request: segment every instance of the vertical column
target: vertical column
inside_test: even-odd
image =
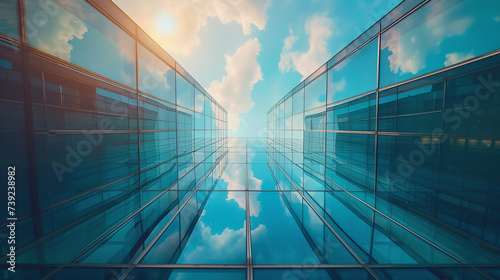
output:
[[[22,65],[23,92],[25,119],[25,127],[28,165],[31,211],[31,215],[33,220],[34,238],[37,239],[41,238],[43,234],[42,227],[38,192],[35,145],[34,127],[31,94],[31,87],[29,55],[29,49],[27,45],[27,32],[25,8],[25,4],[24,0],[18,0],[18,6],[19,24],[20,28],[22,45],[21,49]]]
[[[250,213],[249,187],[248,184],[248,152],[247,139],[245,138],[245,172],[246,170],[245,177],[245,187],[246,209],[246,241],[247,247],[246,245],[247,255],[247,280],[253,280],[253,261],[252,257],[251,236]]]
[[[139,190],[143,189],[142,188],[141,177],[141,139],[140,118],[139,87],[139,75],[138,70],[139,72],[138,61],[138,40],[137,36],[138,32],[138,28],[136,24],[135,26],[135,52],[135,64],[136,86],[136,95],[137,103],[136,110],[137,131],[138,137],[137,141],[138,151],[138,172]],[[139,193],[139,196],[142,197],[142,193]]]
[[[374,199],[373,206],[376,210],[377,196],[377,183],[378,177],[377,179],[378,161],[378,127],[379,105],[380,71],[380,64],[381,42],[381,22],[376,23],[380,26],[379,27],[377,41],[378,39],[377,63],[377,76],[376,97],[376,101],[375,106],[376,110],[375,123],[375,132],[374,139],[375,143],[374,152],[374,194],[373,192]],[[374,234],[375,220],[375,211],[373,211],[372,216],[371,234],[370,241],[369,257],[371,261],[373,249]]]

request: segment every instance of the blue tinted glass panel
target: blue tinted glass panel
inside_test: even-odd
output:
[[[30,24],[27,25],[28,43],[32,46],[61,59],[70,62],[135,89],[136,83],[135,60],[136,62],[135,41],[129,35],[92,7],[85,1],[81,0],[66,2],[51,2],[51,14],[39,15],[44,9],[40,6],[49,2],[30,0],[26,2],[26,16]]]
[[[169,269],[147,268],[136,268],[129,274],[129,278],[137,279],[170,280],[197,280],[201,279],[212,280],[246,280],[246,269]]]
[[[139,90],[169,102],[175,104],[175,71],[168,65],[140,44],[138,46],[138,65],[139,75],[138,79],[139,83]]]
[[[141,263],[176,263],[180,249],[180,239],[179,216],[177,216],[168,227],[155,244],[148,252],[141,261]]]
[[[276,186],[274,180],[267,164],[260,163],[248,164],[248,172],[249,179],[248,186],[249,190],[276,190]],[[259,153],[258,155],[266,156],[266,153]]]
[[[307,110],[321,106],[326,104],[326,75],[324,72],[323,74],[310,83],[305,87],[305,97],[304,110]]]
[[[336,102],[376,89],[377,85],[377,72],[378,40],[375,39],[335,66],[328,71],[328,98],[327,103]]]
[[[266,192],[256,193],[252,192],[250,195],[250,203],[252,234],[252,250],[253,260],[255,264],[300,264],[306,261],[309,263],[320,263],[315,255],[308,242],[304,237],[290,212],[277,192],[268,193]]]
[[[0,33],[1,33],[15,39],[19,40],[18,14],[17,4],[17,0],[0,0]]]
[[[382,34],[381,43],[380,76],[380,83],[381,87],[400,82],[478,56],[500,48],[500,37],[490,35],[495,33],[500,27],[500,21],[496,20],[500,6],[500,2],[493,0],[488,0],[479,4],[473,0],[436,0],[428,3]]]
[[[246,261],[246,234],[245,221],[246,217],[245,196],[245,192],[216,192],[208,193],[201,190],[198,194],[208,195],[208,200],[203,210],[203,214],[197,222],[177,262],[180,264],[244,264]]]
[[[176,75],[177,83],[177,105],[183,106],[184,107],[188,109],[194,110],[194,97],[195,87],[186,80],[180,75]]]
[[[303,279],[326,280],[336,279],[340,280],[363,279],[370,279],[367,270],[358,268],[356,269],[351,268],[349,269],[344,268],[340,269],[311,269],[305,268],[303,269],[254,269],[254,279],[258,280],[277,279]]]

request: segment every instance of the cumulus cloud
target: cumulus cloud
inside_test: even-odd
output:
[[[203,240],[203,246],[196,246],[189,252],[184,252],[182,261],[185,263],[195,263],[206,262],[210,260],[216,261],[222,259],[236,259],[241,258],[241,252],[245,251],[246,242],[245,227],[238,230],[230,229],[226,227],[222,233],[211,235],[211,228],[205,225],[200,219],[197,227],[190,237],[190,239],[197,240]]]
[[[236,230],[226,228],[219,234],[211,234],[211,228],[207,226],[200,219],[198,226],[189,239],[197,240],[201,240],[202,246],[196,246],[191,252],[183,252],[182,259],[182,263],[215,263],[223,259],[238,259],[245,258],[246,242],[246,220],[243,228]],[[252,234],[259,234],[266,231],[266,227],[263,225],[258,225],[260,226],[252,230]]]
[[[336,92],[343,91],[345,89],[346,83],[345,77],[343,77],[337,82],[331,82],[333,91],[334,93]]]
[[[401,35],[398,29],[391,29],[386,32],[387,40],[383,42],[382,49],[387,48],[392,53],[388,58],[390,64],[390,68],[392,72],[397,73],[401,70],[402,73],[410,73],[415,74],[419,71],[425,67],[424,60],[424,53],[420,50],[415,48],[417,45],[415,37],[408,38]]]
[[[207,23],[207,19],[210,17],[218,18],[223,24],[234,22],[241,24],[243,33],[247,35],[251,33],[251,27],[254,26],[259,30],[263,30],[267,21],[267,16],[266,11],[270,4],[270,0],[187,0],[183,1],[171,0],[155,0],[147,1],[115,0],[115,2],[141,26],[156,41],[169,52],[175,52],[187,55],[191,53],[192,49],[200,44],[199,32]]]
[[[286,37],[284,41],[284,45],[282,49],[283,53],[284,52],[290,51],[297,40],[299,39],[298,36],[294,36],[293,34],[293,30],[291,29],[288,31],[290,32],[290,36]]]
[[[242,164],[237,164],[233,165],[228,165],[222,177],[223,181],[228,183],[227,190],[245,190],[246,178],[246,165]],[[241,209],[245,209],[246,201],[245,192],[241,191],[232,191],[228,192],[227,201],[231,200],[235,200]],[[261,205],[259,201],[256,196],[250,196],[249,200],[250,208],[250,215],[257,217],[261,210]],[[250,169],[248,172],[248,184],[253,186],[253,189],[257,190],[261,190],[262,180],[255,177],[253,171]]]
[[[279,68],[281,72],[287,72],[293,69],[302,75],[303,79],[313,72],[331,56],[327,49],[327,41],[333,34],[332,28],[333,20],[327,17],[319,15],[315,15],[308,20],[305,26],[306,32],[309,36],[308,42],[309,44],[309,50],[306,52],[292,51],[294,44],[300,39],[294,35],[291,29],[290,34],[284,41],[284,45],[280,57]]]
[[[445,55],[446,59],[444,63],[445,66],[449,66],[466,60],[474,57],[475,56],[472,52],[465,54],[467,53],[460,53],[454,52],[456,53],[450,53]]]
[[[33,27],[32,32],[34,32],[30,38],[31,44],[35,46],[39,49],[50,54],[70,62],[72,48],[74,47],[69,42],[74,39],[83,39],[83,36],[88,30],[84,23],[77,17],[67,12],[60,11],[60,14],[56,17],[52,17],[46,21],[42,17],[38,18],[39,22],[29,22],[28,24],[33,24],[37,26],[43,26],[44,28],[39,28]]]
[[[204,104],[205,100],[203,95],[199,94],[201,95],[196,95],[195,100],[195,111],[199,113],[202,113],[204,110]]]
[[[393,28],[386,32],[385,38],[382,42],[382,49],[387,48],[392,53],[389,57],[390,68],[392,72],[397,73],[399,72],[416,74],[425,67],[426,54],[439,51],[439,47],[446,38],[461,35],[471,26],[474,20],[471,16],[464,15],[460,16],[455,13],[446,6],[446,1],[441,1],[432,6],[432,9],[426,17],[425,24],[416,28],[402,33],[398,28]]]
[[[226,74],[220,81],[213,81],[207,91],[228,111],[228,128],[232,131],[237,132],[242,119],[239,114],[247,112],[255,105],[251,98],[251,92],[255,84],[262,79],[262,74],[260,65],[256,62],[256,58],[260,51],[261,47],[257,37],[248,41],[243,45],[239,47],[235,54],[231,56],[226,55],[226,64],[225,68]]]

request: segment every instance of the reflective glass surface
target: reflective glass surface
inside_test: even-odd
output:
[[[256,192],[250,194],[250,201],[256,203],[249,205],[252,207],[251,212],[253,262],[256,264],[293,264],[305,262],[316,264],[320,262],[309,245],[293,217],[280,196],[277,192]]]
[[[45,1],[27,0],[26,6],[28,44],[44,52],[123,84],[132,88],[136,88],[136,74],[135,67],[136,55],[134,39],[85,1],[79,0],[67,2],[61,1]]]
[[[18,20],[19,20],[18,14],[17,1],[15,0],[0,0],[0,33],[6,35],[15,39],[19,39],[19,24]]]
[[[157,57],[143,46],[138,44],[138,66],[139,74],[138,72],[139,90],[152,95],[162,100],[175,104],[176,100],[175,95],[175,71],[167,64]]]
[[[289,210],[300,221],[314,251],[321,262],[341,263],[353,256],[353,264],[365,264],[373,269],[359,279],[496,279],[499,272],[486,267],[496,265],[500,258],[497,198],[500,188],[498,157],[499,153],[498,101],[500,84],[500,42],[497,37],[489,39],[498,27],[499,2],[495,1],[458,1],[430,0],[417,7],[422,1],[406,0],[380,21],[382,32],[377,34],[378,24],[367,32],[374,37],[364,45],[357,39],[327,62],[327,73],[314,72],[285,96],[292,99],[292,126],[288,124],[288,102],[281,100],[268,110],[268,164]],[[260,268],[254,270],[256,279],[306,277],[317,279],[343,279],[338,273],[328,271]],[[321,256],[328,236],[340,247],[349,249],[347,254]],[[318,76],[327,75],[326,102],[322,99],[324,95],[323,82]],[[476,270],[470,269],[469,265],[482,267]]]
[[[328,94],[327,103],[337,102],[376,89],[377,85],[377,66],[378,44],[378,40],[374,39],[353,54],[334,66],[328,72]]]
[[[208,200],[199,219],[196,224],[177,262],[180,264],[244,264],[246,261],[246,241],[245,214],[246,208],[245,201],[241,198],[245,194],[240,192],[206,192],[200,191],[197,195],[208,196]]]
[[[500,54],[498,1],[449,0],[405,1],[298,85],[267,112],[267,138],[228,138],[227,112],[206,90],[110,1],[24,1],[0,0],[0,115],[6,120],[0,124],[2,165],[16,165],[16,266],[17,274],[2,273],[4,279],[424,279],[496,279],[500,277],[500,207],[497,202],[500,195]],[[8,236],[7,213],[1,212],[0,236]],[[3,267],[8,261],[9,244],[0,241]],[[29,48],[21,48],[21,31],[26,29]],[[7,208],[7,200],[0,200],[0,208]]]
[[[173,60],[156,46],[143,44],[135,35],[136,25],[111,3],[87,1],[26,1],[25,6],[16,1],[0,1],[0,33],[18,40],[18,22],[26,26],[29,48],[20,49],[2,40],[0,45],[1,115],[10,122],[3,122],[0,128],[2,136],[2,162],[5,167],[12,165],[17,168],[16,225],[16,274],[2,273],[1,279],[61,279],[87,277],[94,279],[116,279],[128,273],[124,265],[130,266],[134,263],[176,263],[203,211],[211,190],[216,185],[227,165],[227,113],[193,78],[187,83],[171,64]],[[175,279],[197,274],[200,270],[193,273],[169,272]],[[17,7],[26,7],[26,19],[19,22]],[[3,264],[9,247],[7,243],[1,242]],[[8,234],[7,223],[2,223],[0,235]],[[204,124],[195,128],[195,108],[199,114],[198,123]],[[193,82],[198,85],[196,107]],[[241,225],[245,226],[244,204]],[[7,201],[1,200],[0,205],[7,208]],[[177,87],[176,77],[183,79]],[[241,263],[246,262],[244,249]],[[241,275],[228,272],[220,275]],[[82,266],[88,273],[81,273]],[[6,220],[5,212],[0,215]],[[190,77],[186,71],[181,74]]]
[[[500,21],[495,20],[500,9],[500,2],[493,0],[489,0],[479,3],[473,0],[433,0],[428,3],[383,33],[381,37],[380,78],[381,87],[387,86],[396,83],[448,66],[452,65],[500,48],[500,37],[492,36],[500,26]]]

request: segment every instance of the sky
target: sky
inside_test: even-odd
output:
[[[113,0],[116,4],[193,76],[228,112],[228,132],[230,137],[247,136],[265,136],[267,123],[267,111],[271,107],[300,82],[398,4],[402,0],[314,0],[310,1],[294,0],[148,0],[141,1],[129,0]]]

